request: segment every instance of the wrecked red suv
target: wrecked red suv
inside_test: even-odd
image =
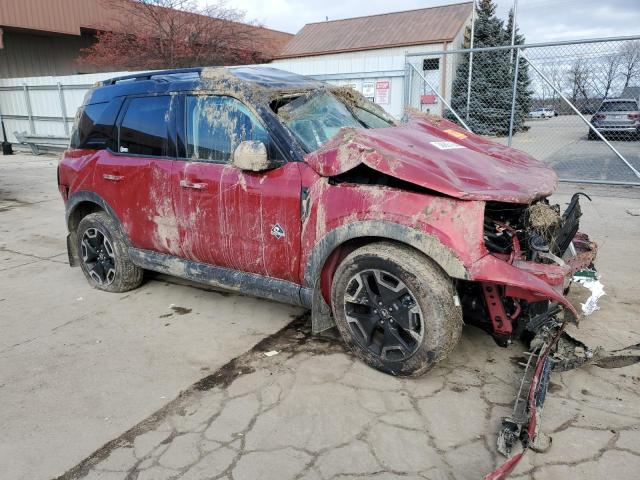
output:
[[[426,371],[449,354],[460,338],[463,321],[481,326],[504,346],[517,336],[534,336],[544,327],[578,315],[565,297],[574,271],[592,264],[596,249],[578,229],[580,206],[576,194],[564,212],[546,200],[556,186],[555,172],[526,154],[465,131],[452,122],[412,112],[401,124],[352,89],[336,87],[272,68],[242,67],[176,70],[116,78],[97,85],[87,95],[78,115],[70,146],[59,165],[59,189],[66,204],[69,262],[81,267],[91,286],[118,293],[138,287],[146,269],[311,309],[314,333],[336,325],[348,346],[369,365],[394,375],[416,375]]]

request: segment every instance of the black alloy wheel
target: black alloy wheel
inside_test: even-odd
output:
[[[416,300],[414,293],[399,279],[390,273],[379,269],[371,269],[358,272],[347,282],[347,290],[344,296],[344,311],[350,329],[354,337],[359,344],[384,361],[402,361],[414,354],[421,344],[424,333],[424,323],[422,311]]]
[[[105,234],[97,228],[93,227],[87,229],[83,234],[81,241],[81,257],[86,267],[88,274],[100,285],[104,286],[111,285],[115,279],[116,275],[116,265],[114,249],[111,243]]]

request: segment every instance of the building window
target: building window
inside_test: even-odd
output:
[[[439,70],[439,58],[435,58],[431,59],[424,59],[423,62],[423,69],[424,71],[428,71]]]

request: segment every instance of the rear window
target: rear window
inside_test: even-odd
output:
[[[131,99],[120,126],[119,143],[119,152],[124,153],[149,156],[168,156],[168,125],[169,109],[171,96],[136,97]]]
[[[610,102],[604,102],[598,111],[604,112],[627,111],[634,111],[638,110],[638,106],[635,102],[631,101],[614,101]]]
[[[82,148],[86,147],[91,148],[87,144],[92,134],[96,129],[96,125],[108,105],[108,101],[104,103],[101,103],[86,105],[80,108],[77,113],[74,128],[71,136],[70,143],[70,148]]]

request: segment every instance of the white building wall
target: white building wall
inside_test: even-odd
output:
[[[412,53],[434,51],[441,51],[444,47],[443,43],[436,44],[389,48],[313,56],[278,60],[274,60],[271,65],[292,72],[313,77],[337,85],[355,85],[356,90],[362,92],[363,83],[387,80],[391,82],[389,104],[382,105],[392,116],[401,117],[404,109],[404,83],[406,55]]]
[[[353,85],[361,93],[363,82],[375,82],[381,80],[389,80],[391,84],[390,99],[389,104],[381,105],[389,113],[398,118],[403,115],[405,102],[405,68],[408,54],[413,64],[422,70],[422,60],[430,56],[411,56],[411,54],[441,51],[445,49],[444,43],[377,49],[276,60],[272,61],[273,66],[299,74],[306,75],[338,85]],[[432,74],[427,77],[435,89],[442,94],[441,81],[444,77],[444,98],[450,99],[452,81],[457,63],[455,57],[446,55],[440,61],[441,69],[445,69],[444,73]],[[409,88],[409,97],[406,103],[420,108],[420,95],[429,89],[414,71],[412,84]],[[468,20],[453,41],[445,45],[447,49],[459,49],[462,45],[466,26],[470,25],[471,15]],[[429,109],[434,113],[441,113],[442,107],[439,101]]]

